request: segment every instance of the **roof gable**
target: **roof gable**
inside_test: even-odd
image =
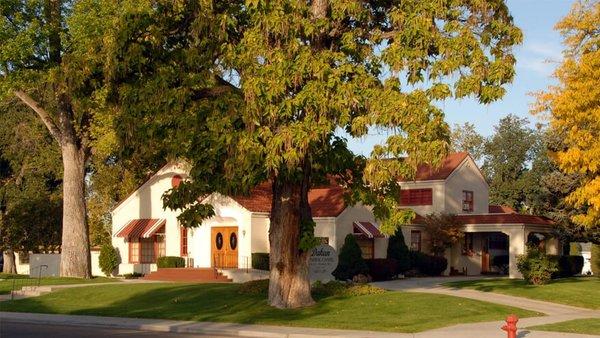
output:
[[[443,159],[437,167],[433,167],[428,164],[422,164],[417,166],[415,177],[411,180],[407,180],[401,179],[401,181],[421,181],[444,180],[450,176],[463,162],[467,158],[471,156],[466,152],[459,152],[450,154]]]

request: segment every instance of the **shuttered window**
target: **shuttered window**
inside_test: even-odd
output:
[[[400,201],[401,205],[411,206],[424,205],[432,205],[432,188],[426,189],[409,189],[401,190],[401,199]]]

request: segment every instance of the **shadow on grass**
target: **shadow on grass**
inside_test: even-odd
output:
[[[495,292],[514,289],[529,290],[533,290],[540,287],[539,285],[533,285],[528,283],[524,280],[518,279],[507,279],[491,279],[483,280],[461,281],[444,283],[443,285],[456,290],[466,288],[472,289],[484,292]],[[585,282],[591,280],[583,277],[572,277],[570,278],[565,278],[552,280],[547,285],[551,285],[566,284],[571,285],[574,283]]]

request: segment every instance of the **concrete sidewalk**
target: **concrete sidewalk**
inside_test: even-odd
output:
[[[76,326],[129,329],[151,331],[225,336],[238,337],[291,338],[325,337],[330,338],[373,338],[377,337],[388,338],[450,338],[454,337],[505,338],[507,334],[499,329],[503,322],[490,322],[459,325],[412,334],[408,333],[392,333],[368,331],[322,329],[299,327],[293,327],[205,322],[181,321],[108,317],[21,313],[0,312],[0,320],[5,320],[13,322],[34,323]],[[526,338],[591,338],[596,336],[535,331],[524,329],[519,331],[519,337]]]

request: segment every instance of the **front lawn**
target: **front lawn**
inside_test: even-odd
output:
[[[240,286],[235,284],[194,284],[151,283],[130,285],[103,285],[91,287],[81,287],[61,290],[39,297],[3,302],[1,306],[3,311],[32,312],[167,319],[295,326],[325,328],[406,332],[417,332],[462,323],[502,320],[511,312],[521,317],[530,317],[542,314],[516,308],[450,296],[400,292],[387,292],[358,296],[320,296],[317,305],[300,310],[279,310],[268,306],[264,292],[252,293],[239,293]]]
[[[556,323],[529,327],[527,328],[533,330],[549,331],[558,332],[573,333],[595,335],[600,335],[600,318],[589,318],[587,319],[579,319]]]
[[[524,280],[508,279],[492,279],[469,281],[450,282],[443,285],[458,288],[468,288],[486,292],[492,292],[521,297],[593,309],[600,309],[600,279],[592,277],[569,278],[553,280],[549,284],[538,286],[527,284]]]
[[[14,281],[17,290],[20,290],[24,286],[33,286],[37,285],[37,278],[30,278],[26,275],[14,275],[1,273],[0,276],[0,294],[8,294],[12,289]],[[40,285],[54,285],[77,284],[95,283],[116,282],[120,281],[119,279],[103,277],[94,277],[91,279],[85,279],[66,277],[42,277],[40,280]]]

